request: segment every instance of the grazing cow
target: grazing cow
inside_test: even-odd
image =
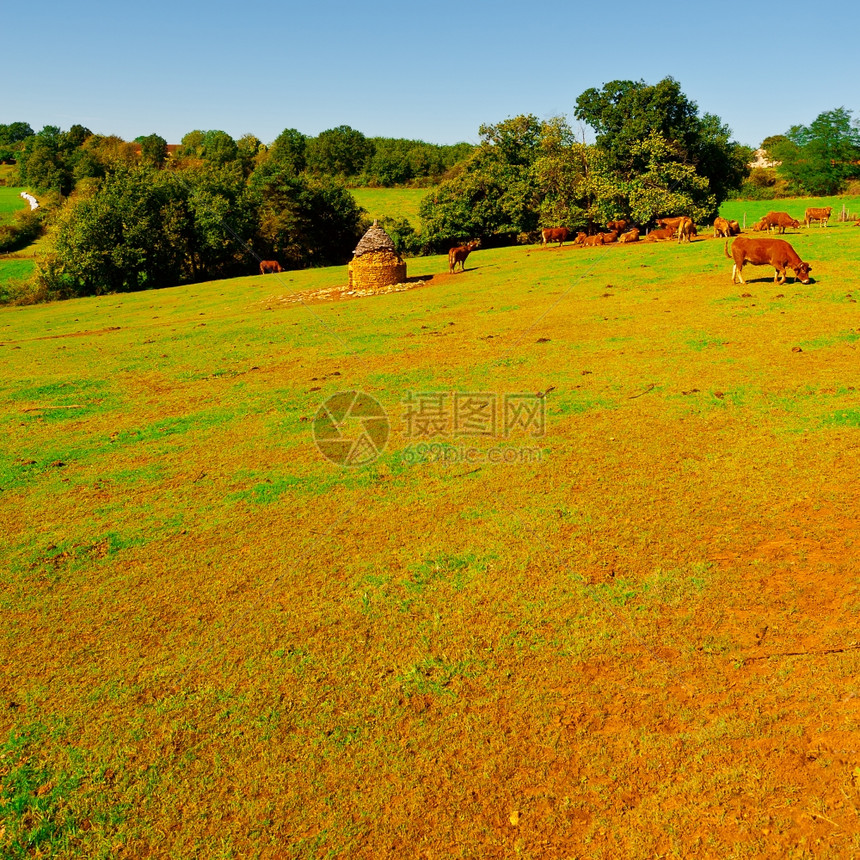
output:
[[[678,243],[691,241],[692,237],[697,235],[697,231],[692,219],[684,216],[679,223],[677,228],[678,236]]]
[[[607,222],[607,229],[610,231],[617,231],[619,234],[624,232],[628,228],[629,224],[628,220],[622,219]]]
[[[732,234],[730,230],[730,223],[728,220],[721,217],[717,217],[714,222],[714,238],[729,238]]]
[[[804,284],[810,283],[809,273],[811,265],[802,261],[789,243],[785,240],[768,238],[764,239],[738,237],[733,242],[730,255],[727,240],[725,246],[725,253],[728,258],[733,259],[732,283],[746,284],[742,276],[743,266],[747,263],[754,265],[772,265],[775,270],[774,282],[781,284],[785,284],[787,267],[793,269],[796,278]]]
[[[562,227],[558,228],[546,228],[542,230],[542,236],[543,244],[546,245],[550,242],[558,241],[559,247],[568,239],[570,232],[567,228]]]
[[[454,273],[458,262],[461,267],[461,271],[465,271],[465,262],[470,252],[480,247],[480,240],[473,240],[462,246],[455,247],[450,249],[448,257],[449,261],[449,273]]]
[[[262,275],[274,273],[281,273],[285,271],[277,261],[270,260],[272,261],[260,261],[260,274]]]
[[[733,236],[739,235],[742,231],[739,222],[735,220],[728,221],[730,235]]]
[[[805,226],[810,228],[810,221],[819,221],[819,226],[824,227],[828,227],[828,222],[832,212],[832,207],[828,207],[824,208],[807,208],[805,211]]]
[[[646,238],[653,240],[666,240],[674,238],[675,231],[675,227],[665,227],[663,228],[657,228],[650,231]]]
[[[786,227],[790,226],[798,229],[801,223],[784,212],[770,212],[762,218],[767,225],[768,230],[778,229],[779,235],[784,234]]]
[[[594,235],[585,237],[582,242],[583,246],[602,246],[604,243],[604,234],[596,234]]]
[[[619,243],[627,243],[639,241],[640,235],[639,229],[634,227],[630,230],[622,234],[619,238]]]

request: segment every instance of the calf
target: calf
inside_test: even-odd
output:
[[[480,247],[480,240],[473,240],[462,246],[455,247],[450,249],[448,257],[449,263],[449,273],[454,273],[458,262],[461,267],[461,271],[465,271],[465,262],[470,252]]]
[[[591,236],[587,236],[583,239],[582,244],[584,246],[602,246],[604,243],[604,234],[596,234]]]
[[[601,234],[603,237],[603,244],[609,244],[614,243],[618,240],[619,232],[618,230],[613,230],[613,231]]]
[[[564,241],[568,239],[570,233],[568,229],[563,227],[558,228],[546,228],[542,230],[542,236],[543,244],[546,245],[550,242],[558,241],[560,248]]]
[[[802,261],[789,243],[780,239],[758,239],[739,237],[733,241],[730,255],[727,240],[725,246],[725,256],[733,260],[732,283],[744,284],[742,273],[743,266],[747,263],[754,265],[772,265],[775,270],[774,282],[785,284],[787,267],[793,269],[796,278],[804,284],[810,283],[809,273],[811,265]]]
[[[778,229],[779,235],[784,234],[786,226],[798,228],[801,223],[784,212],[769,212],[763,219],[767,226],[768,230]]]
[[[573,244],[577,244],[582,245],[587,237],[587,233],[581,231],[578,232]]]
[[[619,243],[627,243],[639,241],[640,235],[640,231],[635,227],[630,230],[622,234],[619,238]]]
[[[278,261],[260,261],[260,274],[263,275],[273,273],[281,273],[285,271],[281,266]]]
[[[666,227],[662,228],[657,228],[650,231],[647,235],[646,239],[657,240],[666,240],[674,238],[675,228],[673,227]]]
[[[735,220],[728,221],[729,227],[729,232],[730,236],[734,236],[739,235],[742,231],[739,222]]]
[[[757,232],[762,232],[768,229],[767,224],[764,218],[759,220],[759,221],[752,225],[751,230]]]
[[[832,212],[832,207],[827,207],[825,208],[807,208],[805,211],[805,226],[810,227],[811,221],[818,221],[820,227],[828,227],[828,222]]]

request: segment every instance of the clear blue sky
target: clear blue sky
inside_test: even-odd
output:
[[[249,131],[268,143],[288,126],[310,135],[345,123],[369,136],[403,137],[436,143],[477,142],[479,126],[527,112],[542,118],[563,114],[576,129],[573,107],[580,92],[618,78],[655,82],[670,74],[703,112],[714,113],[730,126],[735,140],[755,147],[767,136],[813,120],[822,111],[845,106],[860,119],[860,89],[856,64],[860,7],[852,3],[818,5],[806,2],[710,3],[703,0],[534,4],[493,0],[415,4],[407,2],[216,2],[148,0],[131,3],[84,0],[31,3],[6,1],[2,7],[4,83],[0,92],[0,122],[27,121],[33,126],[82,124],[97,132],[130,138],[156,132],[175,144],[191,129],[223,129],[236,138]]]

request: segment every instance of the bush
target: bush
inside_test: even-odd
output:
[[[15,213],[15,224],[0,226],[0,253],[7,253],[20,250],[33,242],[42,233],[42,217],[39,210],[23,210]]]

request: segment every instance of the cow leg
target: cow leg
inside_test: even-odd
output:
[[[732,274],[732,283],[735,284],[736,283],[745,284],[742,275],[742,266],[739,267],[737,264],[734,264]]]
[[[780,285],[784,284],[786,280],[785,270],[775,269],[775,274],[774,281]]]

